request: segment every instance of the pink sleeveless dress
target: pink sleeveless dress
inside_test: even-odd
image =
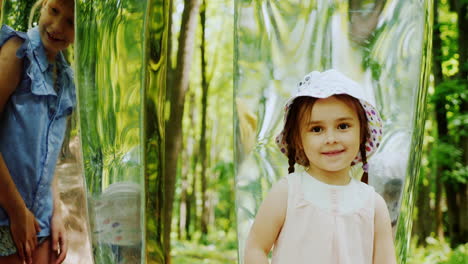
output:
[[[373,256],[374,224],[375,192],[372,187],[353,179],[345,186],[328,185],[314,178],[305,172],[299,172],[288,175],[288,203],[285,221],[273,249],[272,264],[371,264]]]

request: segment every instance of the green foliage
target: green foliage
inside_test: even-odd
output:
[[[438,15],[438,22],[433,26],[440,29],[440,36],[442,43],[441,51],[442,71],[445,76],[453,76],[459,71],[459,67],[458,42],[458,30],[456,21],[457,17],[456,13],[450,11],[449,1],[444,0],[439,2]]]
[[[442,166],[449,169],[442,172],[442,180],[445,182],[449,181],[455,184],[458,183],[466,183],[468,179],[468,173],[467,166],[464,166],[462,162],[462,150],[454,144],[445,142],[439,142],[434,145],[430,153],[428,154],[430,163],[436,163],[438,166]]]
[[[459,68],[459,54],[458,39],[457,14],[450,9],[449,2],[445,0],[439,2],[438,16],[438,23],[434,26],[440,28],[440,37],[442,41],[441,54],[442,54],[440,59],[442,68],[443,78],[433,91],[429,96],[430,109],[434,109],[435,112],[445,115],[447,122],[448,135],[438,135],[432,132],[434,139],[425,139],[434,142],[430,150],[425,153],[423,159],[427,158],[429,167],[434,168],[441,166],[448,169],[442,172],[442,180],[446,182],[449,181],[455,184],[460,183],[466,183],[468,179],[467,167],[463,163],[463,151],[461,147],[461,136],[468,136],[468,113],[464,112],[461,106],[468,98],[468,81],[458,78]],[[431,126],[425,128],[430,131],[437,131],[437,125],[444,125],[431,122]],[[443,108],[436,108],[435,105],[443,105]],[[429,169],[425,172],[431,173]]]
[[[172,249],[173,263],[180,264],[191,264],[195,263],[216,264],[232,264],[237,263],[237,242],[234,229],[230,229],[229,233],[217,232],[209,234],[207,239],[211,243],[205,246],[195,242],[185,241],[178,241],[173,243]],[[195,238],[201,236],[200,231],[194,234]],[[196,242],[198,239],[194,239]]]
[[[433,149],[429,155],[430,159],[435,161],[439,164],[437,165],[448,166],[446,167],[451,166],[454,160],[459,160],[461,153],[460,149],[459,149],[455,146],[449,143],[442,142],[438,142],[438,144],[434,145]]]
[[[232,109],[233,103],[233,56],[233,31],[233,1],[218,1],[206,0],[205,48],[206,70],[205,74],[208,85],[208,97],[206,107],[206,125],[204,133],[206,134],[206,170],[207,188],[206,192],[209,221],[208,234],[203,236],[201,232],[202,196],[201,190],[202,184],[202,156],[200,152],[201,125],[203,109],[202,98],[202,87],[201,46],[202,32],[200,22],[195,32],[196,36],[193,45],[195,45],[190,72],[190,89],[185,98],[183,124],[183,145],[179,158],[179,162],[173,218],[173,222],[179,225],[173,225],[172,240],[172,247],[173,263],[234,263],[236,259],[237,240],[235,234],[235,211],[233,150],[233,113]],[[178,38],[184,1],[178,0],[173,2],[171,48],[172,46],[171,61],[175,66],[178,43]],[[180,222],[185,215],[181,213],[179,203],[183,202],[182,193],[187,201],[186,205],[190,205],[190,227],[179,230]],[[180,240],[177,235],[180,230]]]
[[[3,13],[1,19],[0,24],[6,24],[10,26],[14,29],[19,31],[26,32],[28,28],[28,24],[30,13],[31,8],[37,0],[4,0],[3,6],[1,9]]]
[[[442,242],[431,237],[427,237],[426,241],[428,245],[427,247],[416,247],[416,241],[413,239],[411,246],[409,257],[407,263],[410,264],[463,264],[468,263],[468,244],[458,246],[456,249],[451,249],[449,244],[446,242]]]
[[[456,217],[451,217],[449,206],[445,206],[444,199],[450,196],[454,197],[454,193],[444,193],[444,187],[450,186],[459,195],[460,188],[464,188],[463,184],[468,183],[468,168],[464,159],[464,139],[467,135],[468,113],[462,108],[468,97],[468,82],[460,75],[460,70],[466,62],[460,62],[460,53],[463,47],[459,47],[459,36],[457,6],[449,6],[453,4],[459,5],[461,1],[440,0],[438,4],[438,19],[433,27],[440,30],[441,47],[439,52],[435,50],[434,55],[440,54],[435,63],[440,63],[442,70],[442,77],[434,75],[436,87],[430,87],[429,92],[428,104],[429,118],[426,123],[422,158],[421,179],[420,183],[430,187],[430,194],[421,193],[430,197],[427,201],[431,209],[436,209],[436,190],[441,190],[440,203],[442,214],[443,233],[448,235],[447,240],[457,241],[452,232],[454,226],[458,225]],[[426,238],[427,248],[417,248],[413,242],[411,258],[407,263],[468,263],[467,244],[451,249],[448,242],[441,242],[431,238]],[[437,179],[441,179],[441,184],[436,185]],[[457,201],[457,207],[464,208]],[[425,214],[421,213],[419,217],[424,218]],[[432,229],[424,232],[433,232],[436,230]],[[448,133],[438,134],[443,131]]]
[[[234,166],[233,162],[229,162],[221,161],[215,166],[214,171],[218,176],[216,181],[213,181],[213,183],[210,187],[218,193],[218,200],[217,204],[215,208],[215,226],[222,230],[226,232],[235,229],[235,221],[235,217],[233,216],[235,195],[233,190],[234,182]]]

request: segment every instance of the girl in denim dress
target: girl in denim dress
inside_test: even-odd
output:
[[[40,17],[38,27],[32,28],[26,33],[15,31],[4,24],[0,30],[0,184],[1,188],[0,193],[0,263],[62,263],[67,253],[67,243],[54,176],[55,167],[64,137],[67,119],[76,103],[72,71],[61,52],[74,42],[74,0],[39,0],[33,8],[40,8]]]

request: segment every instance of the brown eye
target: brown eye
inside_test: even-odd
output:
[[[351,126],[349,124],[343,123],[344,124],[339,124],[338,127],[339,129],[344,130],[349,128]]]
[[[58,10],[56,8],[52,7],[51,9],[50,7],[52,14],[58,14]]]
[[[315,133],[319,133],[322,132],[323,129],[320,127],[318,126],[314,126],[316,127],[312,127],[311,130],[311,131]]]

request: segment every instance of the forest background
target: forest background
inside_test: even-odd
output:
[[[165,168],[175,169],[165,173],[166,190],[164,199],[172,206],[167,207],[164,216],[165,226],[172,226],[164,235],[163,249],[167,263],[237,263],[237,250],[234,182],[233,73],[233,49],[234,5],[233,0],[170,0],[169,37],[169,50],[171,57],[168,63],[166,99],[170,102],[170,116],[166,122],[166,151]],[[432,71],[427,99],[427,107],[421,168],[417,185],[413,225],[408,263],[468,263],[468,128],[467,98],[468,94],[468,0],[435,0],[432,54]],[[34,0],[19,1],[10,0],[17,5],[33,6]],[[27,21],[28,14],[17,14],[17,21]]]
[[[232,151],[220,154],[220,143],[226,149],[232,149],[233,128],[231,120],[233,100],[232,62],[233,38],[233,1],[197,0],[174,1],[172,21],[173,38],[171,42],[173,58],[177,56],[176,50],[193,48],[193,63],[189,73],[191,82],[183,92],[185,96],[181,139],[171,139],[167,132],[167,140],[181,140],[182,144],[177,160],[176,191],[172,221],[172,248],[171,255],[174,263],[220,263],[235,263],[237,246],[235,233],[234,200],[233,187],[234,183]],[[467,110],[468,82],[468,0],[435,0],[434,4],[434,23],[432,53],[432,71],[428,96],[422,160],[414,208],[413,228],[408,263],[468,263],[468,190],[467,186],[468,174],[468,114]],[[196,33],[192,42],[185,42],[185,48],[175,37],[188,28],[180,18],[181,12],[187,14],[197,9],[200,16],[197,27],[191,27]],[[199,1],[200,7],[193,3]]]

